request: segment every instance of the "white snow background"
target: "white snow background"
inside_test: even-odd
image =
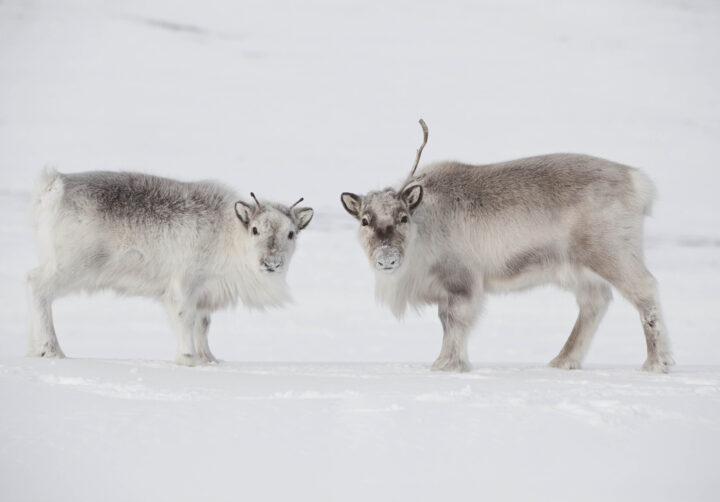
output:
[[[617,500],[718,500],[720,429],[720,202],[720,3],[712,1],[661,0],[428,2],[422,1],[333,1],[129,0],[119,1],[1,0],[0,17],[0,501],[261,500]],[[431,308],[400,322],[374,303],[372,274],[355,238],[356,224],[340,207],[340,191],[362,192],[400,181],[410,169],[420,140],[419,117],[428,122],[431,136],[422,162],[451,158],[477,164],[558,151],[589,153],[643,168],[658,184],[660,195],[647,231],[647,260],[657,277],[678,365],[667,376],[639,372],[646,348],[636,312],[617,293],[582,370],[569,372],[545,367],[566,340],[577,313],[572,295],[552,288],[489,299],[469,346],[475,370],[462,375],[431,372],[428,367],[440,349],[441,328]],[[68,360],[25,359],[24,273],[37,264],[27,213],[34,179],[45,164],[66,171],[102,169],[143,171],[188,180],[210,178],[290,204],[302,194],[317,214],[303,234],[288,277],[296,302],[285,310],[254,314],[241,308],[214,316],[209,342],[221,365],[195,368],[174,366],[175,339],[158,304],[109,294],[63,298],[55,304],[56,328]]]

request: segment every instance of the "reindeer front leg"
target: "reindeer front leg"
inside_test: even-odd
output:
[[[210,312],[206,312],[198,312],[196,319],[196,323],[194,331],[194,344],[198,357],[202,363],[214,363],[218,362],[211,352],[209,347],[208,338],[208,333],[211,319],[210,316]]]
[[[464,372],[471,371],[471,366],[468,356],[467,348],[469,333],[477,317],[480,307],[478,299],[468,295],[451,295],[439,303],[438,312],[443,328],[443,340],[440,354],[432,366],[433,370]]]
[[[198,314],[197,303],[193,294],[192,281],[179,279],[171,284],[166,293],[164,303],[171,324],[176,334],[178,343],[176,359],[177,364],[188,366],[193,366],[203,362],[199,356],[195,343],[195,335],[198,322]]]

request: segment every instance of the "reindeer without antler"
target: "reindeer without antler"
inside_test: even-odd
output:
[[[341,200],[345,209],[360,222],[359,238],[376,275],[376,294],[399,318],[409,306],[436,304],[443,329],[442,349],[432,369],[459,371],[470,370],[466,343],[486,293],[520,290],[551,282],[575,293],[580,313],[566,344],[549,365],[560,368],[578,369],[611,299],[611,284],[638,309],[648,348],[644,370],[666,372],[673,361],[661,313],[655,281],[643,263],[643,220],[650,212],[655,190],[650,178],[637,169],[595,157],[575,154],[552,154],[487,165],[469,165],[456,162],[434,163],[415,173],[428,136],[427,126],[421,119],[424,137],[411,173],[399,189],[390,188],[361,195],[342,193]]]
[[[215,362],[207,341],[211,313],[235,304],[238,298],[246,305],[259,308],[280,305],[288,299],[285,272],[295,249],[297,234],[308,225],[313,215],[312,208],[296,207],[303,199],[288,207],[272,203],[262,203],[251,193],[255,206],[239,200],[231,190],[212,182],[188,183],[137,173],[93,172],[70,174],[49,171],[44,173],[33,206],[34,223],[40,249],[41,265],[28,274],[29,309],[29,355],[45,357],[63,357],[54,329],[51,306],[54,299],[75,291],[111,289],[122,294],[144,296],[162,300],[178,338],[177,363],[187,365]]]

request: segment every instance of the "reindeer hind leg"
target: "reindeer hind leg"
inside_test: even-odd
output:
[[[56,284],[56,273],[48,266],[36,268],[29,273],[27,278],[28,314],[28,356],[34,357],[59,358],[65,357],[59,345],[54,327],[52,311],[52,303],[55,297]]]

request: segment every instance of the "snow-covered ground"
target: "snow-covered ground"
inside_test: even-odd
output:
[[[720,174],[720,6],[715,2],[600,1],[392,2],[308,2],[4,0],[0,9],[0,386],[0,500],[438,500],[716,500],[720,489],[716,457],[720,444],[720,206],[716,194]],[[430,309],[399,322],[374,303],[371,272],[354,237],[355,223],[340,209],[339,192],[374,189],[402,178],[410,167],[421,135],[416,120],[422,115],[431,127],[424,161],[450,158],[481,163],[558,150],[586,152],[642,167],[657,181],[661,196],[648,227],[648,263],[658,279],[678,365],[666,376],[638,372],[646,349],[636,312],[617,297],[598,333],[583,370],[567,372],[544,367],[563,345],[576,315],[573,297],[552,288],[490,299],[469,347],[475,370],[462,376],[428,371],[440,345],[440,325]],[[158,304],[109,294],[58,300],[54,315],[66,360],[25,359],[23,276],[36,262],[27,213],[33,178],[48,163],[62,170],[131,169],[188,179],[215,178],[246,191],[292,202],[301,194],[316,210],[316,218],[301,236],[289,278],[296,302],[288,309],[263,313],[238,310],[214,316],[210,345],[223,364],[189,369],[172,365],[176,341]]]

